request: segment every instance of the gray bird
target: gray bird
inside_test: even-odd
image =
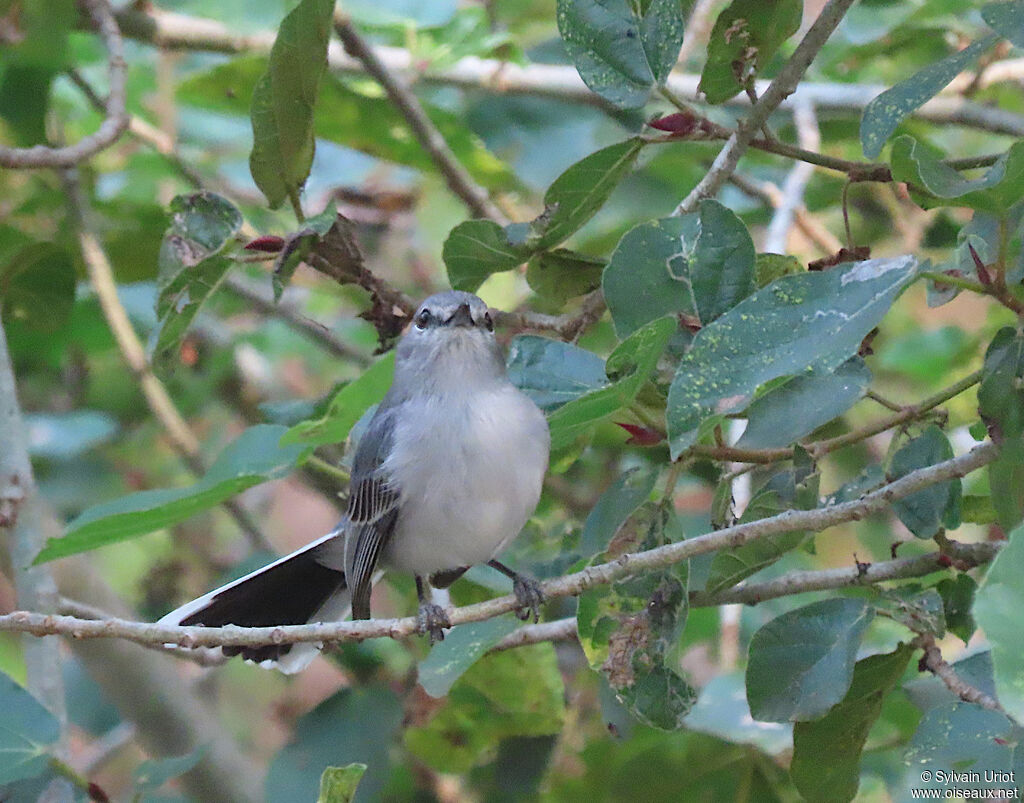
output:
[[[537,582],[494,559],[520,531],[537,505],[548,462],[550,439],[546,419],[534,403],[507,380],[504,360],[486,304],[473,294],[448,290],[424,300],[397,348],[393,383],[359,442],[354,458],[347,512],[334,531],[280,560],[196,599],[160,619],[160,625],[271,626],[341,619],[350,609],[354,620],[370,618],[370,592],[380,563],[415,575],[419,601],[418,628],[435,642],[451,624],[444,610],[430,601],[429,585],[444,589],[474,565],[486,563],[512,578],[520,618],[537,620],[543,599]],[[314,658],[319,644],[222,648],[226,655],[237,655],[289,673],[301,670]]]

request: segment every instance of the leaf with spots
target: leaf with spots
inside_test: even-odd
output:
[[[745,409],[760,386],[772,380],[812,370],[832,370],[855,354],[864,336],[876,326],[897,296],[917,276],[917,260],[910,255],[849,264],[826,271],[784,277],[762,288],[698,332],[689,351],[681,359],[670,388],[666,416],[673,459],[715,427],[725,415]]]
[[[556,10],[558,28],[566,49],[581,77],[590,89],[619,108],[634,108],[644,105],[654,87],[662,85],[675,64],[682,43],[684,30],[683,8],[679,0],[558,0]]]

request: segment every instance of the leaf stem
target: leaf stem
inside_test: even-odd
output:
[[[298,190],[296,187],[289,187],[288,196],[297,220],[301,224],[306,220],[302,208]]]

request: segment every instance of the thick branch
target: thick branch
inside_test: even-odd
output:
[[[590,588],[655,569],[663,568],[698,555],[739,546],[761,538],[799,530],[816,532],[887,509],[893,502],[932,485],[963,476],[995,460],[999,451],[994,443],[986,443],[963,455],[913,472],[855,500],[809,511],[791,511],[753,522],[738,525],[638,553],[622,555],[618,559],[540,584],[547,599],[577,595]],[[96,621],[21,611],[0,617],[0,631],[28,632],[36,635],[65,634],[75,638],[121,638],[142,643],[157,644],[169,643],[187,647],[228,645],[251,646],[297,642],[328,642],[357,641],[380,637],[400,638],[418,633],[416,617],[259,628],[237,628],[171,627],[116,619]],[[516,597],[510,595],[451,610],[448,615],[453,625],[489,619],[517,608]]]
[[[126,72],[121,34],[111,8],[107,0],[83,0],[90,14],[94,26],[99,30],[108,52],[110,92],[105,105],[106,116],[97,131],[73,145],[57,148],[41,145],[21,149],[0,146],[0,166],[21,169],[30,169],[48,167],[73,167],[116,142],[128,127],[125,86]]]
[[[795,92],[806,70],[855,0],[829,0],[790,58],[764,92],[719,153],[708,173],[677,207],[674,214],[692,213],[702,199],[713,197],[726,182],[757,132],[784,100]]]

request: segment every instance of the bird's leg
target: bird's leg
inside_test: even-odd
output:
[[[448,616],[444,609],[429,600],[427,590],[428,586],[420,576],[416,575],[416,586],[419,605],[417,620],[418,630],[421,634],[429,634],[431,645],[445,639],[444,628],[451,628],[451,624]]]
[[[540,607],[545,603],[545,598],[538,581],[529,575],[521,574],[513,570],[496,560],[489,560],[488,565],[512,579],[513,583],[513,591],[518,603],[515,612],[518,618],[524,621],[532,617],[535,623],[539,621]]]

